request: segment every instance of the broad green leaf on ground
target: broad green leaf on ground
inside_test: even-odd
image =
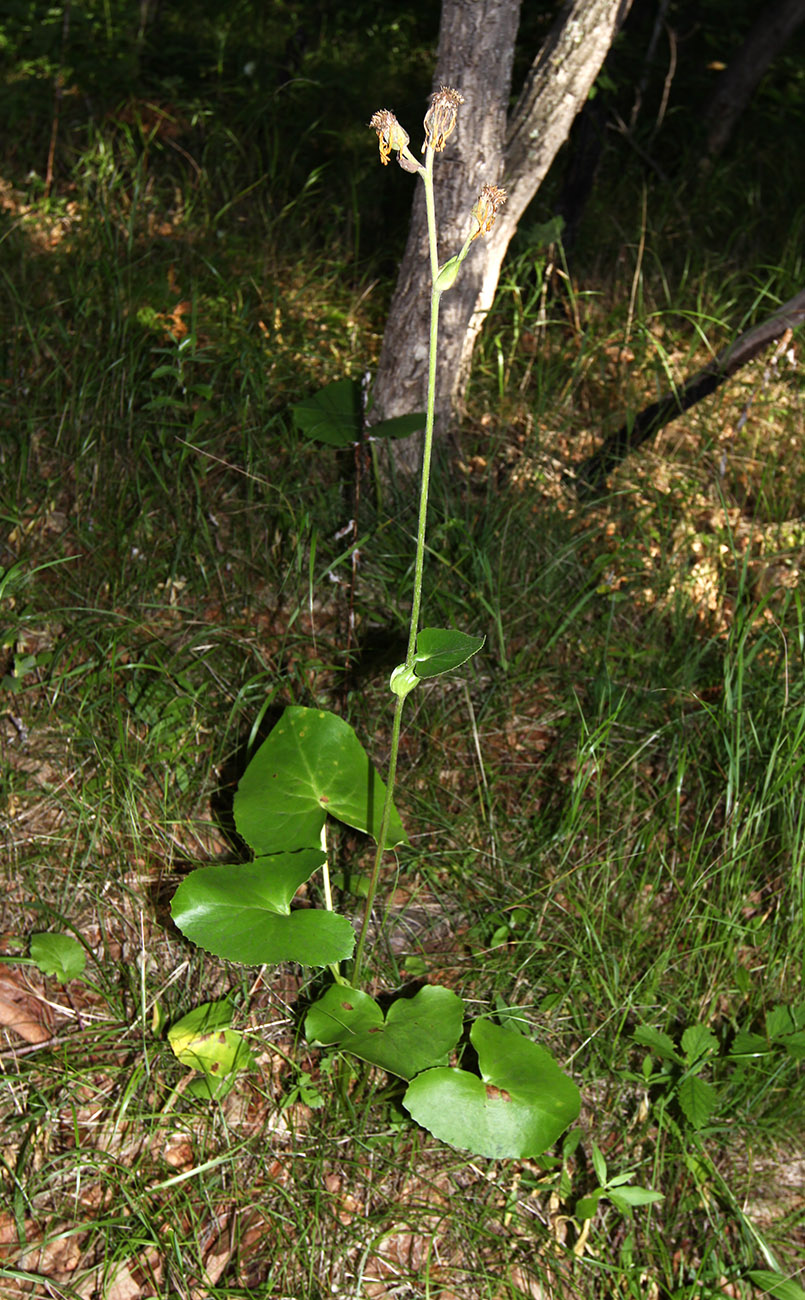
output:
[[[362,397],[360,386],[356,381],[345,379],[330,384],[291,408],[294,420],[299,431],[308,438],[336,447],[346,447],[360,440],[363,423]]]
[[[226,1001],[206,1004],[196,1008],[168,1030],[168,1041],[178,1060],[186,1067],[200,1071],[205,1077],[189,1087],[194,1096],[221,1097],[231,1084],[230,1076],[250,1065],[252,1058],[250,1050],[240,1034],[230,1028],[232,1008]]]
[[[238,1082],[238,1069],[232,1071],[227,1075],[220,1077],[210,1074],[201,1074],[190,1081],[185,1090],[185,1095],[202,1100],[211,1100],[222,1101]]]
[[[717,1096],[715,1087],[694,1075],[683,1078],[680,1082],[678,1089],[679,1103],[682,1110],[689,1123],[697,1130],[705,1126],[717,1105]]]
[[[59,982],[64,983],[81,975],[86,965],[86,952],[81,944],[72,936],[56,933],[41,933],[32,935],[30,945],[30,956],[42,974],[55,976]]]
[[[793,1059],[798,1060],[805,1059],[805,1031],[800,1031],[787,1036],[782,1037],[778,1040],[779,1046],[783,1047]]]
[[[353,729],[335,713],[293,706],[286,709],[278,723],[255,754],[240,781],[234,800],[234,816],[238,831],[257,854],[265,855],[317,847],[327,814],[377,839],[386,787],[372,766]],[[388,849],[407,841],[398,813],[393,809],[387,845]]]
[[[318,909],[290,909],[290,901],[299,888],[326,859],[319,849],[261,857],[249,864],[201,867],[192,873],[179,885],[170,908],[175,924],[189,939],[216,956],[248,965],[276,964],[287,960],[310,966],[321,966],[348,958],[356,940],[348,918]]]
[[[482,648],[486,637],[471,636],[453,629],[433,628],[421,629],[417,636],[414,669],[417,677],[425,679],[435,677],[449,672],[462,665]]]
[[[336,983],[308,1010],[304,1031],[309,1042],[342,1048],[368,1062],[408,1080],[418,1072],[446,1061],[449,1053],[456,1045],[461,1034],[464,1010],[463,1002],[455,993],[443,987],[426,985],[412,998],[399,998],[392,1003],[385,1017],[379,1005],[367,993]]]
[[[753,1270],[748,1273],[748,1277],[755,1287],[759,1288],[764,1296],[774,1297],[774,1300],[805,1300],[805,1292],[797,1282],[780,1273],[769,1270]]]
[[[418,1075],[408,1087],[403,1102],[413,1119],[440,1139],[456,1147],[493,1158],[524,1158],[537,1156],[550,1147],[580,1112],[580,1094],[575,1084],[561,1071],[548,1050],[520,1035],[481,1019],[472,1028],[470,1039],[477,1052],[481,1078],[462,1069],[430,1069]]]

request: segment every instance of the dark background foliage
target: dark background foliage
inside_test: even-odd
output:
[[[403,122],[418,123],[430,88],[438,26],[436,5],[281,3],[200,4],[95,2],[50,5],[12,0],[0,22],[3,61],[0,94],[6,178],[33,186],[46,175],[57,87],[62,87],[52,184],[64,186],[92,135],[113,118],[137,130],[168,171],[198,163],[211,183],[210,212],[214,217],[216,194],[228,203],[234,181],[244,197],[236,218],[275,220],[304,184],[315,185],[320,234],[390,272],[402,246],[411,190],[403,175],[381,176],[366,142],[365,124],[376,106],[391,106]],[[599,80],[597,92],[606,103],[597,125],[604,138],[597,192],[603,205],[627,176],[667,190],[669,199],[695,210],[693,237],[703,244],[765,242],[771,255],[802,196],[802,169],[795,164],[805,125],[805,30],[800,30],[767,71],[702,199],[699,172],[704,129],[703,112],[720,72],[757,18],[757,4],[671,0],[649,64],[646,57],[659,8],[645,2],[636,4]],[[515,93],[558,7],[537,1],[524,4],[515,65]],[[572,140],[535,205],[539,220],[555,206],[562,173],[573,150]]]

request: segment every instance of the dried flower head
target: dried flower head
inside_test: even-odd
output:
[[[426,138],[423,148],[429,146],[435,151],[442,151],[456,124],[458,107],[464,102],[462,95],[453,88],[441,86],[440,90],[432,95],[430,107],[424,119]]]
[[[410,137],[390,110],[383,109],[375,112],[370,121],[369,126],[375,130],[378,136],[381,161],[383,165],[387,164],[392,150],[402,151],[408,144]]]
[[[471,239],[477,238],[482,233],[488,232],[493,228],[498,210],[507,199],[506,190],[491,184],[483,187],[476,203],[472,209],[471,215],[478,223],[478,227]]]

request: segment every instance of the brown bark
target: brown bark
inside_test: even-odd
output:
[[[708,134],[704,153],[710,158],[715,157],[726,146],[736,123],[769,65],[805,18],[805,0],[779,0],[775,6],[764,9],[720,79],[718,87],[705,110],[704,116]]]
[[[568,0],[530,70],[518,102],[508,121],[506,117],[520,0],[444,0],[434,87],[451,84],[464,95],[457,130],[436,160],[435,183],[440,263],[458,251],[470,227],[470,210],[484,184],[504,184],[510,196],[491,233],[474,244],[454,288],[442,296],[437,401],[439,428],[445,428],[451,409],[461,408],[474,344],[494,297],[505,252],[521,217],[537,191],[595,79],[614,38],[631,5],[631,0]],[[424,197],[420,184],[415,198],[408,241],[388,319],[375,387],[374,421],[425,408],[430,287]],[[393,445],[399,468],[413,472],[418,466],[418,438]]]
[[[717,389],[721,384],[788,331],[805,323],[805,290],[798,293],[774,314],[742,334],[707,365],[687,380],[682,387],[666,394],[643,410],[607,439],[595,453],[577,466],[575,477],[578,493],[583,496],[602,486],[606,477],[629,453],[655,436],[664,426]]]

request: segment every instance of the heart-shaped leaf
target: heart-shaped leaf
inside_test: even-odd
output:
[[[539,1045],[509,1030],[479,1019],[469,1034],[477,1053],[481,1077],[459,1069],[429,1069],[412,1080],[402,1101],[412,1118],[440,1139],[456,1147],[492,1158],[524,1158],[537,1156],[550,1147],[580,1112],[580,1096],[576,1085],[562,1072],[548,1051]]]
[[[33,961],[43,974],[55,976],[61,984],[81,975],[86,965],[86,952],[80,943],[71,936],[58,933],[41,933],[32,935],[30,945],[30,954]]]
[[[347,447],[360,439],[363,422],[362,402],[360,385],[353,380],[345,379],[330,384],[291,408],[296,426],[303,435],[313,440],[337,447]]]
[[[297,890],[325,860],[319,850],[306,850],[297,853],[272,855],[244,865],[202,867],[191,873],[179,886],[170,906],[174,922],[190,940],[217,956],[248,965],[274,964],[290,960],[307,966],[323,966],[349,957],[356,938],[348,918],[317,909],[290,910],[290,902]]]
[[[455,993],[443,987],[426,985],[412,998],[399,998],[393,1002],[384,1018],[381,1008],[369,995],[345,985],[335,984],[308,1011],[304,1029],[308,1040],[323,1045],[338,1045],[364,1060],[408,1080],[420,1071],[445,1061],[461,1035],[464,1010],[463,1002]]]
[[[205,1079],[197,1081],[200,1086],[189,1085],[194,1096],[220,1097],[232,1086],[227,1077],[249,1066],[252,1060],[251,1052],[240,1033],[229,1028],[232,1012],[231,1005],[226,1001],[206,1004],[196,1008],[169,1029],[168,1040],[178,1060],[187,1067],[201,1072]]]
[[[468,635],[454,629],[426,628],[418,633],[416,641],[416,652],[414,660],[414,670],[418,678],[432,678],[449,672],[462,665],[482,648],[485,638]]]
[[[234,801],[234,816],[238,831],[257,854],[265,855],[317,847],[327,814],[378,839],[385,788],[351,727],[337,715],[327,711],[289,706],[264,743],[259,747],[240,781]],[[386,848],[406,842],[406,836],[397,812],[393,809]]]

